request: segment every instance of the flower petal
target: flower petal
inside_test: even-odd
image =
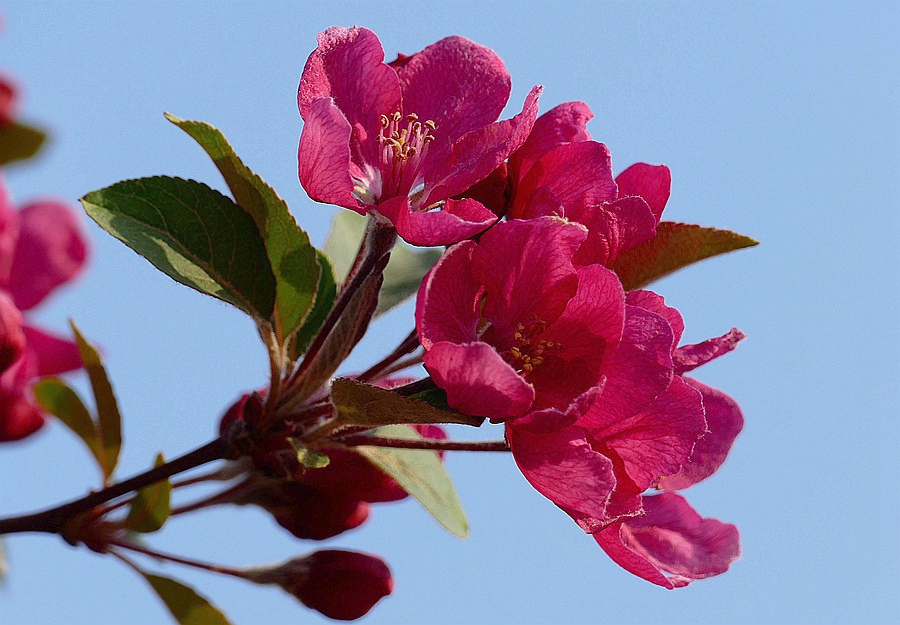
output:
[[[71,341],[47,332],[34,326],[25,326],[24,331],[27,341],[27,351],[31,354],[36,364],[36,377],[61,374],[81,368],[83,364],[77,344]]]
[[[619,189],[617,197],[640,196],[647,202],[654,214],[658,223],[669,198],[671,186],[671,173],[668,167],[664,165],[652,165],[645,163],[637,163],[628,167],[615,178]]]
[[[0,374],[7,370],[20,356],[26,347],[27,341],[22,324],[22,315],[9,297],[0,290]]]
[[[678,490],[686,488],[705,479],[714,473],[724,462],[736,438],[743,426],[743,417],[739,405],[729,396],[696,380],[686,377],[682,379],[701,393],[708,430],[696,444],[690,457],[678,473],[660,480],[659,487],[668,490]]]
[[[612,175],[612,169],[609,149],[604,144],[593,141],[586,141],[562,145],[549,153],[536,162],[518,183],[509,213],[510,218],[532,218],[524,212],[531,194],[543,186],[549,187],[566,209],[565,217],[578,221],[586,207],[616,200],[617,188]]]
[[[561,145],[577,142],[588,141],[592,139],[585,126],[594,116],[587,104],[576,101],[561,104],[538,117],[527,140],[515,154],[510,157],[510,167],[516,179],[526,174],[533,164],[542,157]]]
[[[587,233],[583,226],[548,217],[533,220],[515,220],[498,224],[483,235],[472,255],[472,273],[485,288],[487,296],[482,314],[492,323],[493,343],[503,348],[510,344],[518,323],[527,322],[534,316],[548,324],[556,320],[577,288],[577,275],[571,259]]]
[[[404,64],[397,68],[402,93],[404,114],[415,113],[422,121],[431,120],[435,122],[437,135],[445,137],[452,143],[468,132],[489,125],[497,119],[508,101],[511,88],[511,78],[501,59],[492,50],[459,36],[451,36],[432,44],[413,56]]]
[[[392,222],[399,236],[412,245],[421,246],[439,246],[450,245],[472,237],[485,230],[497,220],[497,216],[474,199],[446,200],[440,210],[421,211],[411,208],[407,197],[394,197],[378,205],[378,211]]]
[[[555,504],[565,510],[577,521],[582,517],[601,518],[605,516],[607,504],[616,483],[611,460],[592,450],[581,428],[569,427],[546,433],[536,433],[517,427],[514,420],[506,427],[507,439],[517,465],[532,486]]]
[[[640,197],[627,197],[608,203],[587,207],[575,218],[565,213],[588,227],[589,235],[575,257],[575,263],[579,265],[598,263],[607,266],[621,254],[654,237],[656,233],[656,221],[648,205]]]
[[[661,477],[675,474],[689,458],[696,442],[706,431],[701,394],[676,376],[667,389],[646,409],[634,416],[622,419],[610,419],[605,424],[596,419],[590,433],[591,444],[607,446],[615,450],[622,459],[629,477],[643,490],[655,485]]]
[[[422,281],[417,297],[416,310],[416,324],[420,342],[427,351],[436,342],[448,341],[462,343],[478,340],[476,332],[480,316],[478,302],[481,286],[472,276],[469,265],[472,252],[476,244],[473,240],[457,244],[446,251]]]
[[[658,315],[634,306],[625,306],[626,316],[622,339],[614,353],[602,367],[606,380],[602,400],[598,402],[579,419],[578,425],[588,428],[600,427],[632,417],[649,406],[654,399],[668,388],[673,378],[671,355],[673,340],[670,325]]]
[[[380,42],[373,31],[359,27],[350,28],[332,27],[317,35],[318,46],[308,59],[302,75],[298,93],[298,103],[301,115],[307,121],[310,106],[319,98],[332,98],[351,126],[360,124],[368,133],[380,128],[380,116],[400,112],[401,100],[399,80],[395,71],[384,63],[384,53]]]
[[[302,131],[298,152],[298,171],[301,184],[312,199],[325,203],[333,204],[354,210],[361,214],[366,214],[368,206],[354,196],[354,182],[350,174],[351,162],[350,139],[352,130],[350,124],[331,98],[321,98],[312,102],[307,109],[306,120]]]
[[[677,346],[681,339],[684,329],[684,321],[679,311],[673,307],[666,306],[664,297],[652,291],[646,290],[633,290],[627,292],[626,297],[627,304],[637,306],[661,316],[668,322],[673,332],[673,345]]]
[[[542,91],[542,87],[534,87],[526,98],[522,111],[513,117],[474,129],[450,144],[445,141],[434,141],[426,154],[424,177],[427,194],[422,206],[430,206],[440,200],[462,194],[469,188],[487,177],[501,165],[526,139],[534,123],[538,109],[538,100]]]
[[[746,338],[745,334],[736,328],[732,328],[728,333],[719,337],[713,338],[698,344],[686,345],[674,350],[673,359],[676,373],[680,375],[685,372],[690,371],[715,359],[733,350],[742,339]]]
[[[440,342],[432,345],[424,355],[424,364],[436,384],[446,392],[448,404],[455,409],[470,415],[487,417],[496,422],[521,415],[528,410],[534,399],[534,390],[489,344],[478,342],[463,344]]]
[[[645,515],[615,525],[594,535],[595,540],[614,561],[627,570],[653,583],[670,589],[687,585],[693,581],[724,573],[740,555],[739,535],[736,526],[713,519],[700,517],[682,497],[669,493],[643,498]]]
[[[75,278],[80,272],[87,258],[88,246],[76,214],[68,205],[50,200],[43,200],[26,205],[20,212],[20,229],[9,278],[8,289],[19,309],[25,311],[35,306],[57,287]]]

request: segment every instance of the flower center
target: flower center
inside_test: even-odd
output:
[[[547,324],[533,315],[527,323],[519,323],[513,336],[514,344],[503,353],[506,360],[518,371],[524,375],[530,373],[543,363],[545,354],[549,351],[563,349],[560,343],[538,337],[545,332]]]
[[[380,150],[380,167],[382,175],[382,188],[381,199],[406,195],[410,195],[410,191],[422,183],[421,165],[429,144],[434,140],[435,122],[431,120],[420,122],[416,114],[411,113],[403,117],[399,111],[390,116],[381,115],[381,130],[378,139]]]

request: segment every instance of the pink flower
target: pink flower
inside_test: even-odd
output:
[[[0,183],[0,297],[0,306],[3,310],[2,344],[18,343],[18,331],[25,335],[24,347],[6,353],[13,356],[0,377],[0,441],[18,440],[38,430],[43,423],[43,416],[28,398],[27,389],[34,378],[74,370],[82,365],[76,344],[24,322],[17,331],[14,311],[28,311],[40,303],[58,287],[73,279],[80,273],[87,256],[87,246],[74,212],[68,206],[52,200],[35,201],[17,211],[12,208],[4,186]]]
[[[607,266],[618,256],[655,236],[656,227],[669,196],[671,177],[668,167],[643,163],[633,164],[614,179],[609,150],[605,145],[592,140],[585,125],[594,116],[587,105],[581,102],[569,102],[557,106],[538,118],[526,142],[509,158],[508,173],[509,192],[506,209],[496,211],[512,219],[556,215],[584,224],[590,232],[576,257],[576,264],[599,263]]]
[[[423,362],[437,385],[446,391],[450,405],[463,412],[502,421],[547,408],[566,409],[576,397],[600,383],[604,366],[614,358],[625,324],[624,293],[616,275],[599,264],[576,268],[571,260],[587,234],[583,226],[548,217],[531,220],[500,223],[484,234],[478,243],[469,240],[452,247],[426,276],[418,294],[416,316],[419,339],[426,351]]]
[[[527,98],[522,112],[509,120],[496,122],[510,95],[510,77],[501,60],[490,50],[461,37],[448,37],[392,64],[384,64],[384,52],[376,35],[367,29],[333,27],[318,36],[319,45],[306,62],[297,99],[305,123],[299,145],[299,177],[308,194],[317,201],[339,205],[363,214],[374,212],[391,221],[402,238],[416,245],[447,245],[478,234],[496,220],[495,214],[473,199],[451,200],[490,174],[523,143],[535,121],[540,88],[534,88]]]
[[[701,518],[681,496],[670,493],[642,498],[644,515],[612,526],[594,535],[595,540],[613,560],[628,571],[653,583],[671,589],[687,585],[693,581],[724,573],[740,554],[738,530],[734,525],[723,523],[715,519]]]

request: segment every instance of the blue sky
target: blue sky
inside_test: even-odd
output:
[[[739,525],[744,555],[727,574],[671,593],[622,571],[560,511],[530,488],[507,455],[453,455],[446,461],[470,520],[472,536],[463,542],[449,536],[412,501],[376,507],[367,525],[326,544],[380,553],[394,569],[397,591],[370,614],[367,623],[889,623],[900,619],[895,583],[900,569],[900,503],[894,483],[898,453],[898,253],[900,186],[900,12],[890,3],[603,3],[557,1],[552,3],[319,3],[3,3],[0,66],[25,86],[23,118],[50,129],[54,140],[38,161],[3,172],[17,201],[45,194],[75,199],[121,179],[160,174],[194,178],[223,189],[219,176],[197,145],[163,118],[164,111],[214,124],[228,136],[240,156],[279,191],[317,244],[323,243],[333,209],[308,201],[296,179],[296,151],[301,125],[295,98],[301,70],[318,32],[331,25],[366,25],[380,35],[388,54],[415,51],[446,35],[460,34],[492,48],[505,60],[514,80],[510,111],[517,110],[532,84],[543,84],[542,111],[568,100],[585,100],[596,114],[590,132],[610,147],[616,172],[636,161],[666,163],[674,174],[667,219],[731,229],[755,237],[762,245],[698,265],[653,285],[684,314],[689,343],[738,327],[750,336],[736,351],[696,372],[698,378],[733,395],[743,407],[747,424],[722,470],[686,494],[700,513]],[[249,321],[228,307],[176,284],[85,219],[95,250],[85,278],[40,309],[38,320],[61,331],[70,316],[103,348],[124,414],[126,439],[121,475],[139,472],[162,450],[170,458],[211,438],[219,413],[241,392],[266,382],[266,357]],[[72,620],[94,623],[170,623],[170,618],[142,581],[117,562],[39,534],[4,540],[11,571],[0,590],[0,624],[29,625]],[[34,439],[0,449],[0,516],[25,512],[78,496],[96,483],[95,470],[74,437],[56,424]],[[255,510],[224,509],[175,520],[151,541],[162,549],[237,566],[279,561],[319,546],[295,542]],[[235,624],[325,621],[283,593],[166,565],[160,570],[193,585],[228,612]],[[413,326],[411,305],[376,324],[346,366],[358,370],[382,356]],[[498,430],[458,434],[495,439]]]

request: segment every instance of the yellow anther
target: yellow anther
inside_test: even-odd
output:
[[[414,113],[411,113],[406,116],[406,120],[409,122],[414,122],[418,120],[418,116]]]

